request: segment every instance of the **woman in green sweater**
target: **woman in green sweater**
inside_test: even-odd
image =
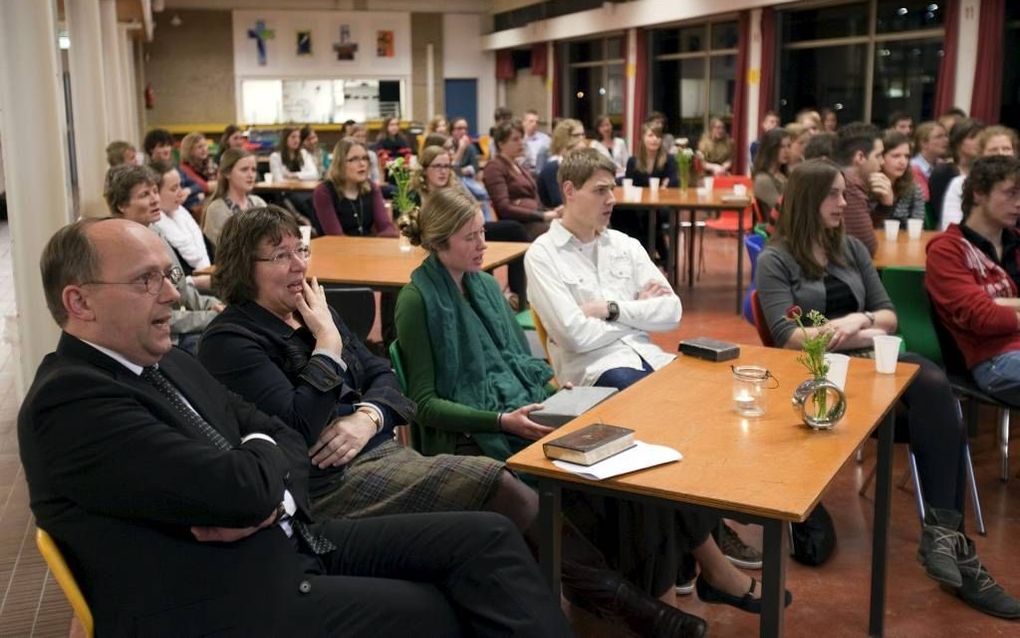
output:
[[[485,250],[484,221],[476,201],[458,189],[441,189],[427,197],[421,211],[397,221],[403,233],[430,253],[397,298],[395,321],[407,383],[407,393],[418,405],[415,421],[421,453],[482,454],[501,460],[552,431],[528,417],[552,391],[552,371],[546,362],[531,356],[527,343],[493,276],[480,271]],[[760,611],[760,591],[756,581],[734,568],[725,558],[708,532],[716,526],[719,518],[698,511],[655,507],[567,491],[564,495],[564,511],[623,575],[654,596],[660,596],[676,582],[678,552],[690,551],[702,568],[698,594],[707,602],[724,602],[752,612]]]

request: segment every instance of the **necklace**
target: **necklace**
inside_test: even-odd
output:
[[[349,206],[353,215],[358,235],[364,235],[364,229],[362,225],[363,209],[363,200],[360,196],[354,200],[348,199],[345,196],[344,200]],[[355,200],[357,203],[357,207],[355,207]]]

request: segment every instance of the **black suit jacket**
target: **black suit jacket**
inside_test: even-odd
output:
[[[44,358],[18,416],[19,447],[37,523],[56,538],[94,614],[97,635],[189,636],[193,635],[242,636],[285,635],[302,626],[291,611],[307,560],[276,524],[233,544],[198,543],[189,532],[192,525],[243,527],[257,525],[273,513],[287,488],[295,498],[301,517],[307,517],[307,460],[305,442],[278,419],[268,417],[222,387],[190,356],[174,348],[159,366],[199,413],[236,447],[222,452],[185,420],[156,389],[116,361],[75,337],[63,334],[56,351]],[[258,439],[239,445],[242,436],[260,431],[275,439],[277,445]]]

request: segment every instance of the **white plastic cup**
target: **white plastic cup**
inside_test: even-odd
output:
[[[899,336],[884,335],[873,337],[874,347],[874,357],[877,372],[883,374],[894,374],[896,371],[896,367],[900,346],[902,340]]]
[[[624,178],[622,181],[622,185],[625,190],[629,192],[629,190],[633,188],[633,178]]]
[[[311,233],[312,227],[308,225],[304,225],[299,227],[301,243],[302,247],[310,247]]]
[[[714,177],[707,176],[703,178],[703,188],[707,190],[709,193],[713,190],[714,182]]]
[[[400,252],[411,252],[412,246],[410,239],[406,235],[400,234],[398,241],[398,245]]]
[[[697,197],[699,201],[704,201],[708,199],[711,192],[710,188],[703,186],[696,189]]]
[[[908,219],[907,222],[908,239],[920,239],[923,229],[924,220],[920,219]]]
[[[732,188],[732,192],[737,196],[741,197],[745,197],[747,194],[747,189],[746,185],[742,184],[735,184]]]
[[[654,192],[660,189],[660,178],[654,177],[649,177],[649,188]]]
[[[264,176],[264,182],[267,184],[273,184],[274,182],[274,177],[272,173],[271,172],[267,172]]]
[[[845,390],[846,379],[849,365],[850,357],[847,355],[836,353],[825,353],[824,358],[829,367],[826,377],[829,381],[837,386],[841,390]]]
[[[885,237],[887,241],[896,241],[900,226],[900,221],[895,219],[889,219],[884,221]]]

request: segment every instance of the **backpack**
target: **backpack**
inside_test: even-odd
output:
[[[836,544],[836,535],[834,525],[830,515],[820,502],[803,523],[792,523],[792,534],[793,558],[804,565],[816,566],[824,564],[833,554]]]

